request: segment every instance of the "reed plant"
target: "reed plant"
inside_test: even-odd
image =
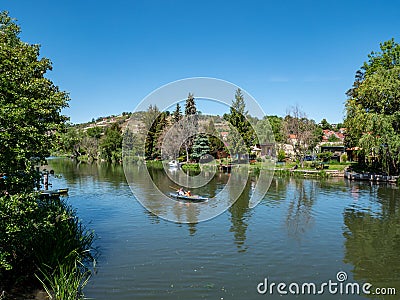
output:
[[[36,275],[38,279],[42,284],[50,300],[71,300],[84,299],[83,289],[87,284],[92,274],[91,270],[81,260],[81,254],[74,250],[68,256],[64,262],[59,264],[55,269],[47,267],[40,270],[42,276]]]
[[[97,252],[92,246],[95,236],[94,232],[88,230],[76,216],[76,212],[64,201],[59,198],[42,198],[36,193],[8,195],[0,197],[0,258],[0,291],[9,291],[17,287],[29,286],[33,289],[40,287],[42,282],[50,289],[60,285],[62,278],[70,278],[65,281],[65,285],[71,285],[69,289],[81,291],[85,284],[88,273],[94,265]],[[79,280],[81,286],[76,290],[76,284]]]

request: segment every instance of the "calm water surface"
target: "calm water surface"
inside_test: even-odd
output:
[[[101,252],[96,273],[85,290],[86,297],[97,299],[219,299],[362,299],[400,299],[400,233],[399,190],[391,186],[349,182],[342,179],[322,181],[280,178],[274,178],[266,196],[255,209],[248,208],[252,182],[248,182],[240,199],[228,210],[214,219],[196,224],[179,224],[166,221],[150,213],[135,200],[126,181],[122,167],[104,164],[77,164],[67,159],[50,159],[49,164],[62,178],[53,180],[54,187],[69,187],[70,191],[67,200],[77,210],[79,217],[99,235],[96,244]],[[259,295],[256,286],[267,277],[270,282],[300,283],[311,282],[318,284],[331,280],[337,282],[336,275],[340,270],[348,274],[347,282],[370,283],[375,287],[396,287],[398,296],[369,296],[329,295],[327,289],[323,295],[278,296],[276,289],[273,294]],[[223,188],[227,175],[223,174],[211,182],[211,194]],[[165,176],[161,171],[153,170],[153,179],[168,188]],[[150,185],[143,184],[143,193],[151,197]],[[197,213],[177,208],[175,214]]]

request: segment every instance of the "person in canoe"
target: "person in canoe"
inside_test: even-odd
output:
[[[180,188],[175,192],[179,195],[182,196],[186,195],[185,194],[185,192],[182,187]]]
[[[185,194],[185,196],[189,197],[192,196],[191,191],[186,191]]]

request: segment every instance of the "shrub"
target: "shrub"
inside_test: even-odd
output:
[[[277,158],[279,162],[281,162],[285,160],[286,156],[286,155],[285,151],[281,149],[281,150],[278,151],[278,153]]]
[[[317,154],[317,157],[320,159],[318,160],[325,161],[323,162],[329,161],[332,156],[332,153],[328,151],[324,152],[322,152]]]
[[[46,268],[50,270],[61,270],[60,265],[65,269],[71,268],[79,260],[86,266],[95,261],[91,251],[94,233],[87,230],[76,217],[74,209],[58,198],[49,198],[39,199],[36,193],[28,193],[0,197],[0,250],[0,290],[13,287],[17,282],[33,282],[34,274],[40,275],[39,271]],[[90,269],[86,267],[81,269],[83,274]],[[77,255],[72,259],[71,255],[74,251]],[[50,276],[57,277],[57,272]],[[40,276],[38,278],[46,279]]]
[[[340,162],[343,163],[347,162],[348,158],[347,154],[345,153],[343,153],[340,157]]]

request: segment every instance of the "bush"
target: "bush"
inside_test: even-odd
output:
[[[317,156],[319,159],[320,160],[325,162],[329,161],[333,154],[331,152],[327,151],[327,152],[318,153]]]
[[[286,156],[286,154],[284,150],[279,150],[278,153],[277,158],[279,162],[283,162],[285,160]]]
[[[343,153],[340,157],[340,162],[342,163],[346,163],[348,159],[348,157],[346,153]]]
[[[56,278],[61,267],[68,270],[79,261],[86,266],[95,261],[91,251],[94,233],[87,231],[80,221],[76,218],[75,211],[63,201],[58,198],[39,199],[37,194],[31,193],[0,197],[0,251],[0,290],[9,289],[17,283],[21,284],[34,282],[35,275],[48,284],[51,284],[40,274],[45,270],[51,270],[49,278]],[[90,270],[86,267],[81,269],[81,274],[85,274]],[[78,254],[71,257],[71,253]]]

